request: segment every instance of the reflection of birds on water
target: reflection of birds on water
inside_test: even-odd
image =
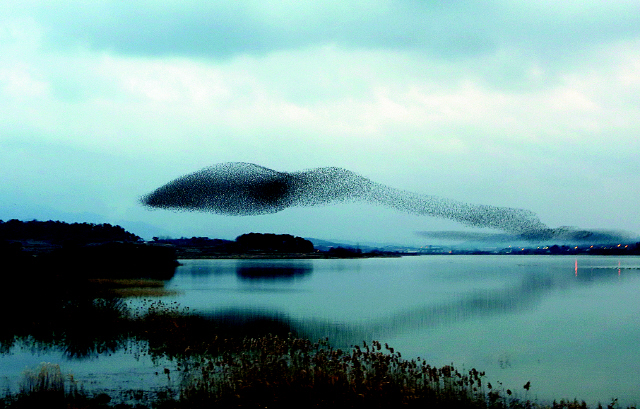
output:
[[[555,288],[557,284],[550,276],[534,274],[523,276],[519,283],[506,288],[486,291],[475,291],[456,299],[438,304],[429,304],[397,312],[388,316],[362,322],[349,323],[315,318],[296,319],[281,312],[264,309],[232,309],[216,312],[205,312],[201,315],[239,330],[257,331],[262,330],[270,332],[276,329],[285,334],[290,331],[313,340],[328,338],[335,347],[348,347],[365,341],[378,340],[394,336],[415,328],[426,329],[451,324],[465,320],[476,319],[526,309],[540,300],[545,293]]]
[[[312,340],[328,338],[334,347],[348,347],[366,341],[386,339],[416,329],[426,330],[430,328],[445,327],[462,321],[475,320],[521,311],[529,310],[541,302],[547,294],[559,288],[565,289],[574,285],[581,286],[593,284],[593,280],[607,280],[616,275],[603,271],[596,274],[591,274],[583,280],[576,280],[572,274],[560,275],[553,273],[525,273],[519,276],[519,280],[503,288],[480,290],[474,290],[448,300],[436,303],[426,301],[421,305],[405,309],[373,319],[350,321],[338,321],[327,318],[294,317],[275,309],[261,308],[246,308],[204,312],[201,315],[237,328],[247,328],[253,331],[263,331],[272,332],[278,330],[280,335],[291,332]]]
[[[557,285],[549,275],[525,275],[520,283],[511,287],[487,291],[476,291],[455,300],[434,305],[426,305],[402,311],[383,318],[373,320],[363,323],[352,324],[323,322],[318,320],[306,320],[299,322],[292,322],[293,327],[313,339],[327,337],[337,345],[346,346],[366,341],[394,336],[408,330],[418,328],[425,329],[450,324],[461,321],[502,314],[506,312],[523,310],[539,301],[547,291],[553,289]]]
[[[459,222],[468,226],[499,229],[509,233],[532,239],[553,237],[554,230],[543,224],[533,212],[523,209],[471,204],[429,195],[423,195],[397,189],[374,182],[351,171],[335,167],[319,168],[296,172],[280,172],[250,163],[231,162],[212,166],[174,180],[143,197],[142,203],[150,207],[196,211],[205,211],[228,215],[255,215],[273,213],[295,206],[313,206],[344,202],[361,201],[381,205],[412,214],[443,218]]]

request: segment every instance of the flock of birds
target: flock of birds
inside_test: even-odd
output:
[[[537,215],[529,210],[506,207],[472,204],[430,195],[419,194],[393,188],[373,181],[346,169],[334,167],[326,167],[294,172],[280,172],[251,163],[232,162],[215,165],[175,179],[140,199],[144,205],[155,208],[194,211],[202,211],[235,216],[275,213],[290,207],[327,205],[344,202],[366,202],[391,208],[412,214],[448,219],[471,227],[496,229],[527,240],[545,240],[553,238],[579,238],[592,232],[567,228],[551,228],[541,222]]]

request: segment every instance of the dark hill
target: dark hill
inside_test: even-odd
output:
[[[0,221],[0,258],[3,264],[5,273],[13,279],[21,277],[25,280],[39,278],[73,280],[85,278],[122,278],[145,277],[166,279],[172,276],[177,265],[175,248],[164,245],[144,243],[140,237],[127,231],[120,226],[107,224],[75,223],[71,224],[58,221],[21,221],[13,219],[6,222]]]

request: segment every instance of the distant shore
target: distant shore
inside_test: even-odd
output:
[[[262,260],[269,259],[349,259],[372,258],[397,258],[408,255],[399,253],[363,253],[351,256],[345,255],[339,256],[329,254],[325,252],[320,252],[316,253],[252,253],[230,254],[208,254],[186,253],[178,253],[177,260],[202,259],[240,259],[245,260],[258,259]]]
[[[68,223],[57,221],[21,221],[13,219],[5,222],[0,220],[0,259],[9,270],[28,270],[32,276],[46,275],[54,277],[62,275],[66,278],[126,278],[147,277],[165,280],[172,277],[180,260],[193,259],[238,259],[242,260],[331,259],[395,258],[407,256],[448,255],[563,255],[640,256],[640,242],[628,243],[581,245],[510,246],[502,248],[480,249],[467,249],[427,245],[422,247],[385,246],[381,248],[353,246],[339,243],[307,239],[286,234],[260,233],[248,233],[231,240],[202,237],[164,238],[154,237],[152,241],[147,241],[117,225],[82,223]]]

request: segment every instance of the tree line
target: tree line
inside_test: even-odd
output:
[[[29,221],[22,221],[14,219],[4,222],[0,219],[0,240],[33,240],[49,242],[53,244],[76,243],[82,244],[89,243],[97,243],[114,241],[133,242],[143,241],[140,237],[125,230],[123,227],[106,223],[102,224],[84,223],[69,223],[58,221],[39,221],[35,220]]]

